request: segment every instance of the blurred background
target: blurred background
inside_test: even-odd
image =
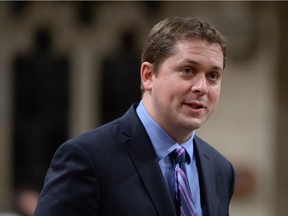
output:
[[[231,216],[249,215],[258,216],[288,216],[288,210],[288,83],[288,27],[288,2],[203,2],[79,2],[20,2],[0,2],[0,215],[17,215],[26,216],[33,215],[35,201],[42,186],[44,177],[52,157],[57,147],[67,139],[78,134],[96,127],[119,116],[128,109],[131,103],[139,101],[141,95],[139,74],[140,58],[142,43],[151,27],[157,22],[169,16],[196,16],[214,24],[228,39],[228,55],[222,88],[222,97],[217,111],[207,124],[196,132],[200,136],[212,144],[233,163],[237,174],[237,184],[231,206]]]

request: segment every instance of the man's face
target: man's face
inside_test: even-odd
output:
[[[215,43],[209,43],[205,41],[197,39],[186,39],[177,43],[174,48],[174,54],[166,59],[160,66],[157,74],[153,72],[154,66],[147,62],[142,64],[141,71],[142,81],[145,92],[143,96],[143,102],[145,107],[156,122],[162,127],[175,139],[179,142],[180,140],[184,141],[191,135],[192,131],[200,127],[210,116],[214,111],[218,103],[220,95],[221,82],[223,73],[223,54],[220,45]]]

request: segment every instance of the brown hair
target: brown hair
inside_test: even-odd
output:
[[[198,39],[205,40],[211,43],[218,43],[221,47],[223,53],[224,59],[223,63],[225,66],[226,48],[226,40],[224,36],[214,27],[208,23],[201,20],[197,18],[185,17],[172,17],[161,21],[154,26],[151,30],[144,44],[142,55],[142,63],[146,61],[154,65],[155,70],[156,74],[159,68],[159,67],[165,59],[172,55],[174,50],[174,45],[180,40],[190,38],[194,38]]]

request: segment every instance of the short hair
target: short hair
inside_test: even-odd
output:
[[[144,44],[142,52],[142,57],[141,62],[147,62],[152,63],[156,74],[158,71],[159,67],[163,62],[167,58],[173,55],[175,44],[179,41],[186,39],[193,38],[207,41],[211,43],[218,43],[221,47],[223,53],[224,59],[223,65],[225,65],[226,49],[226,38],[214,27],[208,23],[201,20],[197,18],[185,17],[171,17],[161,21],[154,26],[151,30]]]

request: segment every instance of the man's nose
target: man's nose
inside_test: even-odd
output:
[[[198,74],[194,79],[192,84],[191,91],[194,93],[196,93],[200,95],[204,95],[208,93],[208,89],[206,76],[203,74]]]

